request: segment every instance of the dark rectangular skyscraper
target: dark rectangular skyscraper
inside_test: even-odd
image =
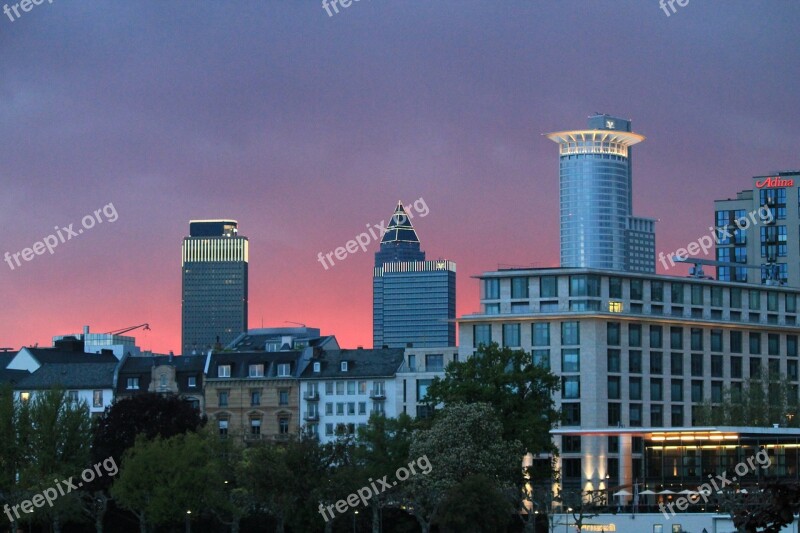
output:
[[[385,345],[394,348],[406,347],[409,343],[416,347],[436,347],[455,346],[456,264],[447,260],[426,261],[416,233],[402,204],[399,202],[381,242],[380,251],[376,252],[373,282],[373,347],[379,348]]]
[[[248,328],[248,239],[238,235],[238,222],[231,220],[190,220],[190,236],[183,239],[182,251],[182,354],[203,351],[213,347],[218,343],[225,346]]]

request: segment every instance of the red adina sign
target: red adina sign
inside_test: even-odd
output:
[[[767,177],[760,181],[757,181],[755,185],[758,188],[762,188],[767,187],[771,188],[784,187],[794,187],[794,179],[787,179],[776,177]]]

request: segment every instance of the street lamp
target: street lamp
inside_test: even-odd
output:
[[[573,509],[570,507],[568,507],[565,521],[565,533],[568,533],[569,517],[569,513],[572,513]]]
[[[191,517],[191,510],[187,510],[186,512],[185,529],[186,533],[191,533],[191,525],[190,521]]]
[[[359,513],[358,509],[354,511],[353,520],[353,533],[356,533],[356,518]]]

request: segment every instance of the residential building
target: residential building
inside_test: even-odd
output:
[[[723,281],[735,281],[762,284],[771,279],[796,287],[800,286],[800,264],[797,260],[800,255],[800,170],[774,172],[769,175],[753,177],[752,189],[740,191],[735,198],[715,200],[715,228],[716,234],[716,261],[740,264],[743,266],[717,266],[717,278]]]
[[[241,352],[256,352],[263,351],[272,352],[298,350],[302,350],[308,347],[314,347],[322,349],[339,349],[338,343],[333,335],[321,336],[319,328],[301,327],[279,327],[251,329],[241,334],[227,346],[227,350]]]
[[[126,354],[137,356],[141,355],[142,351],[136,344],[135,337],[122,335],[113,333],[90,333],[90,326],[84,326],[82,333],[78,334],[59,335],[53,337],[53,344],[64,339],[73,338],[83,342],[85,353],[100,353],[104,350],[110,350],[119,360]]]
[[[360,349],[318,351],[301,375],[301,416],[305,431],[309,434],[318,436],[321,442],[328,442],[343,434],[355,435],[357,428],[366,425],[372,413],[396,418],[396,375],[403,361],[403,349]]]
[[[798,288],[758,286],[701,279],[586,269],[547,268],[499,270],[478,275],[482,287],[481,312],[460,317],[460,357],[470,357],[480,344],[494,343],[531,352],[534,362],[550,368],[562,382],[553,400],[563,414],[561,426],[565,431],[606,433],[617,428],[683,428],[696,426],[701,405],[705,402],[722,403],[726,391],[740,396],[750,378],[784,376],[792,398],[798,399]],[[565,487],[596,486],[608,476],[612,485],[631,484],[642,470],[644,457],[628,433],[617,438],[568,436],[563,431],[556,443],[560,449],[559,466]],[[788,419],[775,419],[774,424],[785,424]]]
[[[644,136],[631,132],[631,121],[602,113],[589,117],[588,129],[563,131],[546,134],[549,139],[559,144],[560,254],[562,267],[580,267],[651,273],[655,273],[655,220],[633,216],[632,159],[632,146],[644,140]]]
[[[430,407],[424,402],[428,388],[435,378],[445,378],[445,369],[450,363],[459,361],[459,352],[457,346],[438,348],[407,348],[404,352],[404,361],[397,373],[396,397],[397,413],[404,413],[416,418],[424,418],[430,415]]]
[[[210,355],[186,356],[172,356],[133,357],[125,355],[121,361],[117,374],[115,391],[117,399],[122,399],[146,393],[171,394],[178,395],[202,412],[205,408],[203,391],[204,369]]]
[[[249,243],[247,238],[238,234],[238,222],[234,220],[191,220],[190,225],[190,235],[183,240],[182,251],[182,350],[185,355],[203,353],[210,349],[224,347],[248,328],[248,265]]]
[[[373,347],[403,348],[410,345],[417,347],[442,347],[455,346],[456,263],[446,260],[426,261],[419,240],[402,203],[398,203],[380,245],[380,249],[375,255],[375,266],[373,274]]]

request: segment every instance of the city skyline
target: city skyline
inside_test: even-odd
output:
[[[141,348],[180,354],[180,243],[188,220],[229,216],[239,221],[251,242],[249,326],[302,322],[337,336],[343,346],[371,345],[371,266],[378,243],[324,271],[316,255],[336,248],[385,217],[397,200],[424,198],[431,214],[415,223],[432,260],[445,256],[459,265],[457,317],[479,309],[479,287],[473,276],[503,265],[558,266],[558,157],[544,133],[577,126],[596,111],[629,118],[648,141],[635,149],[634,203],[636,213],[657,219],[656,253],[679,249],[708,233],[716,200],[752,187],[752,178],[800,167],[796,154],[800,105],[792,92],[800,61],[792,51],[800,8],[787,4],[773,11],[753,2],[730,2],[724,9],[694,2],[666,17],[656,3],[630,1],[614,6],[510,2],[504,10],[487,10],[485,4],[466,2],[413,6],[363,2],[330,18],[316,3],[293,7],[200,5],[192,10],[158,5],[92,7],[55,3],[0,26],[0,90],[8,98],[0,128],[15,143],[4,162],[2,216],[7,230],[0,254],[20,252],[55,232],[110,204],[120,217],[103,222],[33,261],[1,270],[0,290],[6,297],[2,346],[49,345],[51,337],[90,326],[97,332],[148,322],[153,330],[135,335]],[[689,267],[674,267],[667,274],[685,276]],[[554,54],[554,42],[574,42]]]

